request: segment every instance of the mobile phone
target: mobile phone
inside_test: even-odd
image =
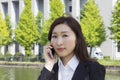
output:
[[[50,51],[50,57],[53,58],[55,53],[55,51],[53,47]]]

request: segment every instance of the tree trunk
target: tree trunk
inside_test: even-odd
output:
[[[88,56],[91,56],[92,52],[92,47],[90,47],[90,55]]]

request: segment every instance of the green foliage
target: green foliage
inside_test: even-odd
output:
[[[50,10],[51,14],[50,12],[50,18],[49,19],[44,21],[42,30],[41,39],[41,44],[44,45],[48,43],[48,38],[47,40],[48,36],[48,33],[51,23],[57,18],[63,15],[64,11],[64,4],[60,1],[62,0],[50,0]]]
[[[111,27],[109,27],[110,30],[112,35],[111,36],[110,38],[114,40],[115,42],[120,43],[120,1],[116,2],[116,4],[112,14]],[[117,45],[120,47],[120,44]]]
[[[0,12],[0,49],[3,45],[7,45],[9,42],[9,37],[10,33],[7,26],[6,27],[6,22],[5,21],[2,17],[2,14]]]
[[[2,52],[0,52],[0,58],[4,57],[3,56]]]
[[[6,26],[8,27],[10,34],[11,36],[12,34],[12,26],[10,20],[10,16],[7,14],[5,19],[6,23]]]
[[[41,11],[40,13],[39,11],[36,17],[36,22],[37,28],[38,26],[41,31],[42,25],[41,27],[42,23],[43,18],[42,20],[43,17]]]
[[[81,16],[80,14],[80,18],[81,20],[84,16],[84,10],[82,8],[80,11]]]
[[[2,52],[0,52],[0,61],[3,60],[4,60],[4,54],[3,56]]]
[[[7,44],[8,45],[12,43],[13,42],[12,35],[12,25],[11,24],[9,15],[6,15],[5,22],[6,20],[6,25],[8,29],[9,35],[8,40],[9,40]]]
[[[24,56],[22,53],[18,52],[16,53],[15,53],[14,57]]]
[[[106,34],[103,21],[101,16],[99,14],[99,10],[97,6],[94,1],[95,0],[88,0],[88,1],[84,6],[84,8],[81,16],[81,20],[80,21],[84,36],[88,46],[91,47],[99,46],[103,43],[102,42],[106,40]]]
[[[14,57],[14,61],[22,61],[22,60],[24,56],[22,53],[18,52],[16,53],[15,53]]]
[[[104,56],[104,60],[110,60],[110,56]]]
[[[106,60],[102,59],[104,60],[98,60],[99,63],[105,66],[120,66],[120,60]]]
[[[40,44],[41,36],[42,30],[43,18],[41,11],[40,13],[39,11],[36,17],[36,24],[39,30],[38,29],[39,33],[39,36],[36,42],[36,43]]]
[[[11,54],[8,52],[7,52],[3,55],[6,57],[11,57],[13,55]]]
[[[10,59],[12,56],[13,55],[8,52],[7,51],[4,55],[4,57],[6,61],[10,61]]]
[[[43,25],[41,37],[41,39],[40,43],[43,45],[47,44],[49,42],[48,39],[48,33],[50,26],[52,22],[51,20],[46,20]]]
[[[34,16],[31,9],[31,0],[24,0],[25,2],[25,7],[20,17],[20,19],[16,28],[15,32],[16,40],[19,44],[25,48],[26,55],[30,55],[31,53],[31,51],[32,47],[37,40],[38,40],[40,35],[39,34],[39,29],[36,24],[35,21]]]
[[[64,11],[64,4],[60,1],[62,0],[51,0],[50,3],[50,10],[51,12],[50,17],[53,22],[56,18],[57,18],[63,15]]]

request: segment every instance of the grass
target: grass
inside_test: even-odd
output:
[[[120,66],[120,60],[98,60],[99,63],[105,66]]]

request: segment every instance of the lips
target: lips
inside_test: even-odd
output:
[[[64,51],[65,48],[57,48],[57,51],[61,52]]]

